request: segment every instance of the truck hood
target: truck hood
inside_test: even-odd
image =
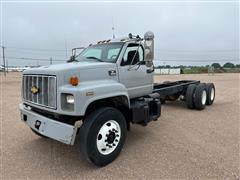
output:
[[[68,71],[81,70],[93,69],[106,68],[112,68],[116,66],[117,65],[113,63],[99,62],[86,62],[82,61],[84,62],[76,62],[60,64],[43,66],[36,68],[31,68],[24,71],[23,74],[41,74],[52,75],[56,75],[59,73]]]
[[[110,79],[118,81],[117,71],[117,67],[115,63],[97,62],[75,62],[71,63],[67,63],[54,65],[44,66],[37,68],[32,68],[28,69],[23,72],[23,75],[28,74],[52,75],[58,76],[57,77],[57,84],[60,85],[69,84],[69,80],[71,76],[77,76],[80,80],[80,82],[89,81],[107,80]],[[111,76],[109,75],[109,71],[115,71],[117,75]]]

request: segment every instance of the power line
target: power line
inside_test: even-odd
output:
[[[19,57],[7,57],[5,58],[12,59],[17,59],[24,60],[28,60],[31,61],[29,60],[33,61],[31,60],[44,61],[48,61],[49,63],[49,59],[33,58]],[[61,62],[65,61],[66,63],[66,60],[63,60],[57,59],[55,60],[51,60],[54,61],[63,61]]]
[[[188,53],[192,52],[190,53],[200,52],[198,53],[203,52],[238,52],[236,51],[240,52],[240,49],[219,49],[205,50],[207,49],[203,50],[199,50],[185,49],[162,49],[158,48],[154,50],[159,51],[176,52]],[[20,47],[6,46],[8,47],[4,47],[8,49],[13,49],[34,51],[59,51],[65,53],[66,53],[66,46],[65,49],[53,49],[37,48],[24,48]]]
[[[171,54],[176,55],[176,53],[182,55],[181,53],[186,53],[187,56],[192,54],[201,53],[229,53],[236,52],[240,51],[240,49],[228,49],[202,50],[188,50],[164,49],[155,49],[156,51],[161,52],[164,54]],[[26,53],[32,54],[47,53],[48,53],[51,58],[50,63],[54,61],[59,62],[65,62],[67,61],[63,59],[59,59],[53,60],[52,57],[53,55],[49,53],[50,51],[53,52],[53,51],[61,53],[67,53],[67,49],[45,49],[29,48],[13,47],[9,46],[8,45],[7,50],[14,51],[31,51]],[[154,59],[154,61],[171,62],[177,62],[181,63],[188,62],[212,62],[239,62],[239,59],[225,59],[215,58],[211,58],[205,59],[207,58],[199,59],[189,59],[190,57],[186,58],[188,59],[179,58],[181,59],[164,59],[158,58]],[[22,57],[15,57],[9,56],[11,57],[6,57],[4,58],[11,59],[16,59],[30,61],[44,61],[49,62],[49,58],[47,59],[42,58]],[[54,56],[64,57],[64,55],[56,55]],[[4,51],[4,48],[6,51],[6,47],[2,47]],[[48,56],[45,54],[40,54],[46,56]],[[66,43],[65,41],[65,45],[66,47]]]
[[[177,52],[173,51],[175,52],[159,51],[154,52],[157,54],[168,55],[172,55],[177,56],[175,55],[184,56],[195,56],[193,55],[200,56],[210,56],[215,55],[216,57],[216,55],[220,56],[227,55],[237,56],[240,54],[237,52],[224,51],[222,52]]]
[[[185,59],[187,60],[183,59],[182,60],[178,59],[154,59],[154,61],[171,62],[229,62],[227,61],[234,62],[239,62],[240,60],[234,59]],[[21,57],[5,57],[9,59],[13,59],[30,60],[47,61],[49,62],[49,59],[37,58]],[[65,61],[66,63],[66,60],[61,59],[57,59],[53,60],[52,58],[52,61],[60,61],[58,62],[63,61],[61,62]]]
[[[185,60],[169,59],[154,59],[154,61],[170,62],[240,62],[240,60],[232,59],[210,59],[206,60],[206,59],[201,60],[197,59],[187,60],[189,59]]]
[[[65,59],[65,55],[61,54],[63,55],[57,54],[53,53],[55,54],[51,54],[48,52],[24,52],[24,54],[28,54],[40,56],[46,56],[50,57],[48,56],[60,57],[64,57]],[[14,50],[8,50],[6,51],[12,54],[18,54],[23,52],[17,52]],[[49,54],[46,54],[47,53]]]
[[[55,51],[66,52],[66,48],[65,50],[61,49],[49,49],[35,48],[25,48],[17,47],[7,46],[6,48],[23,50],[38,51]]]
[[[197,52],[235,52],[233,51],[237,52],[238,51],[239,53],[240,49],[222,49],[206,50],[198,50],[182,49],[183,50],[177,49],[155,49],[156,51],[160,51],[175,52],[187,52],[185,53],[190,52],[194,52],[192,53]]]

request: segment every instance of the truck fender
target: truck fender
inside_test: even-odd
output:
[[[115,81],[110,80],[106,81],[97,81],[96,83],[92,84],[92,83],[87,85],[87,83],[83,85],[84,86],[84,91],[82,95],[81,99],[85,99],[84,102],[85,103],[81,103],[82,105],[80,109],[81,109],[81,114],[84,115],[89,105],[94,102],[100,100],[108,98],[120,97],[124,96],[123,97],[127,99],[127,105],[129,109],[130,107],[130,102],[127,90],[125,86],[120,83],[119,83]],[[89,96],[87,95],[90,94]],[[84,98],[82,97],[85,96]]]

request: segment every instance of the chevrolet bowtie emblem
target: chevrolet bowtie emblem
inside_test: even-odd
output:
[[[38,88],[34,86],[32,88],[31,86],[31,91],[34,95],[35,94],[39,92],[39,88]]]

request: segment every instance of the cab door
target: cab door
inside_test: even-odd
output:
[[[151,68],[149,68],[145,65],[144,56],[144,50],[141,44],[131,43],[126,47],[126,48],[124,53],[122,57],[120,65],[118,67],[119,75],[119,79],[120,83],[124,84],[127,89],[128,89],[129,97],[132,98],[141,96],[146,95],[152,93],[153,87],[153,73],[150,71],[146,71]]]

